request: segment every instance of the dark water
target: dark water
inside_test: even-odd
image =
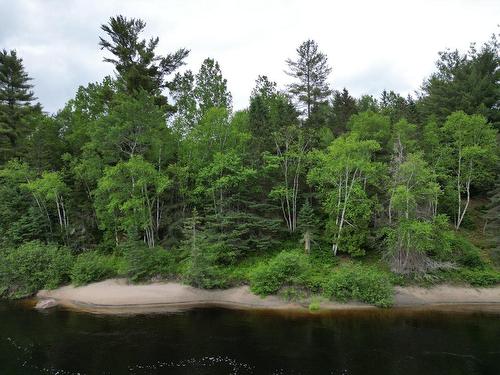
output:
[[[219,309],[199,309],[181,313],[143,316],[100,316],[61,310],[37,312],[19,304],[0,302],[0,374],[286,374],[440,374],[500,374],[500,315],[462,313],[398,312],[393,311],[336,313],[327,316],[279,315],[267,313],[234,311]]]

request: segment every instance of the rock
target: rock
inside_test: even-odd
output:
[[[38,302],[35,307],[37,309],[49,309],[54,307],[58,305],[57,301],[54,299],[51,298],[47,299],[43,299]]]

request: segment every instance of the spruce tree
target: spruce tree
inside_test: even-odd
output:
[[[334,91],[333,95],[332,106],[332,129],[335,135],[339,135],[347,131],[347,124],[349,120],[352,115],[358,112],[357,106],[356,99],[351,96],[345,87],[342,92],[338,91]]]
[[[308,201],[306,201],[299,212],[298,221],[298,228],[302,234],[303,238],[304,245],[304,249],[307,254],[310,254],[311,248],[311,243],[313,240],[319,225],[319,222],[315,216],[314,211],[312,207]]]
[[[28,131],[29,126],[28,122],[29,118],[36,110],[40,110],[39,105],[34,106],[32,101],[36,100],[30,82],[30,78],[24,68],[22,59],[18,57],[16,51],[13,50],[9,52],[4,49],[0,53],[0,162],[2,164],[17,153],[21,139]]]

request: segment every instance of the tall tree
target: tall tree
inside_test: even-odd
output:
[[[333,94],[331,116],[332,129],[335,135],[339,135],[347,131],[347,124],[351,116],[357,113],[358,111],[356,100],[351,96],[345,87],[341,92],[336,90]]]
[[[467,115],[462,110],[451,114],[447,119],[443,129],[446,152],[449,164],[450,178],[449,182],[453,185],[456,196],[455,227],[458,231],[469,207],[471,196],[471,188],[475,185],[486,184],[494,181],[493,173],[498,157],[496,151],[496,130],[491,127],[482,115]]]
[[[326,55],[319,51],[318,44],[313,40],[307,40],[300,45],[296,51],[298,56],[296,60],[289,59],[285,60],[289,70],[286,73],[297,81],[288,86],[290,93],[296,97],[297,101],[305,110],[306,115],[309,119],[314,106],[324,102],[331,92],[327,81],[332,69],[328,64],[328,59]]]
[[[114,58],[104,58],[104,61],[112,63],[115,67],[119,77],[123,80],[127,92],[133,93],[142,89],[157,97],[158,104],[166,104],[166,97],[161,95],[162,90],[170,85],[164,79],[182,65],[190,51],[182,48],[164,57],[156,54],[155,50],[159,41],[158,37],[147,40],[140,38],[140,34],[145,30],[146,23],[139,19],[129,18],[120,15],[110,18],[109,23],[100,27],[110,40],[100,37],[99,45],[111,53]]]
[[[495,35],[478,50],[473,43],[468,52],[464,54],[456,50],[447,50],[439,53],[439,59],[436,64],[438,70],[423,83],[421,97],[419,105],[422,112],[427,116],[435,115],[442,124],[452,112],[461,110],[468,114],[480,114],[486,117],[494,127],[500,127],[500,112],[497,107],[500,100],[499,82],[500,78],[500,57],[499,50],[500,44]]]
[[[40,112],[40,106],[32,104],[36,99],[32,90],[33,86],[30,83],[30,78],[24,68],[22,59],[18,57],[16,51],[13,50],[9,52],[4,49],[0,53],[0,165],[17,153],[21,138],[28,132],[30,116],[35,112]]]
[[[227,80],[223,76],[218,62],[210,58],[204,60],[196,77],[196,85],[194,92],[196,98],[198,102],[200,117],[203,117],[208,110],[213,107],[231,109],[232,97],[227,87]]]
[[[318,187],[325,212],[329,215],[326,231],[332,242],[332,251],[335,256],[339,249],[354,255],[364,255],[363,247],[366,237],[367,226],[371,215],[373,205],[366,193],[367,182],[372,181],[378,176],[380,165],[373,161],[373,154],[381,147],[375,140],[359,140],[359,134],[355,133],[348,136],[343,136],[335,139],[325,152],[317,152],[313,154],[315,161],[315,167],[311,169],[308,175],[308,182]]]
[[[188,70],[182,74],[177,73],[171,85],[171,94],[175,103],[175,114],[172,120],[173,127],[182,135],[185,135],[194,127],[197,120],[197,103],[194,91],[194,86],[195,78],[191,70]]]
[[[275,82],[270,81],[266,76],[259,76],[256,81],[256,85],[252,92],[250,99],[250,106],[248,111],[249,117],[249,130],[252,136],[250,143],[250,149],[255,160],[260,160],[261,156],[263,152],[274,152],[276,148],[273,134],[284,128],[298,123],[298,114],[290,100],[286,95],[277,91]]]
[[[301,185],[300,181],[305,172],[305,160],[308,144],[300,128],[292,125],[273,133],[273,137],[275,144],[275,155],[267,154],[265,158],[267,164],[267,168],[278,170],[277,182],[270,192],[270,197],[279,200],[281,207],[283,217],[289,232],[295,232],[297,228],[298,216],[299,209],[298,204]]]

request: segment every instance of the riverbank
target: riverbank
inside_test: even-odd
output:
[[[45,302],[48,307],[58,305],[87,312],[117,314],[122,313],[142,313],[168,311],[177,311],[200,306],[217,306],[244,309],[286,310],[300,310],[307,311],[310,301],[288,302],[277,296],[270,296],[262,298],[252,293],[247,285],[223,290],[204,290],[173,282],[144,284],[140,285],[130,284],[124,279],[111,279],[81,287],[67,286],[52,290],[42,290],[37,295],[37,300]],[[490,311],[500,311],[500,286],[489,288],[476,288],[441,285],[430,288],[414,287],[396,287],[394,301],[394,308],[417,307],[430,307],[448,309],[454,306],[462,308],[482,310],[484,306]],[[377,309],[374,306],[357,302],[341,303],[326,301],[321,301],[318,306],[322,310]]]

